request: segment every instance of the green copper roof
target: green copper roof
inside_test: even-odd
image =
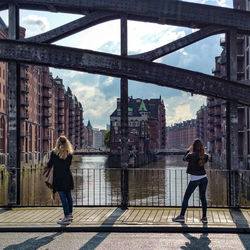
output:
[[[139,112],[147,112],[147,109],[143,101],[142,99],[142,101],[139,108]]]
[[[49,75],[52,76],[54,74],[51,72],[49,72]]]
[[[58,80],[54,81],[58,84],[60,84],[62,83]]]

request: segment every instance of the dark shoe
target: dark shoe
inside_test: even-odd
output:
[[[173,222],[184,222],[184,216],[179,216],[181,215],[177,216],[177,217],[172,219]]]
[[[202,223],[207,223],[207,217],[202,217],[201,220]]]

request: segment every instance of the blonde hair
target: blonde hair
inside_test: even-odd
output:
[[[66,159],[69,154],[73,155],[73,150],[72,146],[70,142],[66,137],[66,136],[61,135],[56,141],[56,145],[54,149],[55,154],[59,156],[59,158],[64,159]]]

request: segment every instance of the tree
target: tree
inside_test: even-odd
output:
[[[109,148],[110,146],[110,130],[106,130],[104,133],[104,144],[106,148]]]

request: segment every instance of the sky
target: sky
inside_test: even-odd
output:
[[[110,116],[116,107],[116,101],[120,94],[120,79],[112,77],[85,73],[76,71],[51,68],[50,69],[54,77],[58,76],[63,79],[63,82],[66,87],[70,87],[73,93],[82,104],[84,112],[84,124],[86,125],[89,120],[94,128],[105,129],[106,125],[110,123]],[[168,126],[180,122],[190,119],[196,118],[196,112],[200,109],[201,105],[206,104],[206,97],[199,95],[191,95],[190,93],[171,88],[161,87],[156,85],[128,80],[128,94],[134,98],[148,99],[161,97],[164,102],[166,110],[166,122]],[[185,36],[195,31],[188,28],[132,21],[128,21],[128,55],[141,53],[151,50]],[[214,58],[221,53],[220,40],[221,35],[216,35],[193,44],[161,58],[156,60],[156,62],[211,75],[214,67]],[[109,53],[120,55],[120,20],[114,20],[97,25],[54,43],[54,44]],[[33,36],[47,31],[82,17],[78,15],[55,13],[38,11],[20,10],[20,25],[26,29],[26,37]],[[232,8],[232,0],[185,0],[191,2]],[[0,11],[0,15],[8,26],[8,11]]]

